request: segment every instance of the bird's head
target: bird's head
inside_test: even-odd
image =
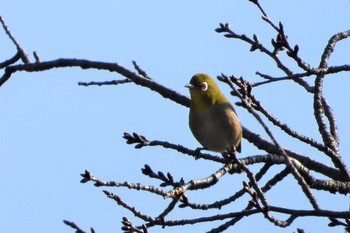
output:
[[[189,84],[188,83],[185,87],[189,88],[191,96],[191,106],[196,108],[199,109],[204,109],[214,105],[219,104],[227,103],[229,102],[226,97],[222,94],[214,80],[208,75],[206,74],[195,74],[192,78]]]

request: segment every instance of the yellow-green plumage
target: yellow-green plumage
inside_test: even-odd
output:
[[[236,150],[236,151],[241,152],[241,147],[242,129],[238,118],[233,107],[225,96],[221,92],[213,79],[209,76],[205,74],[197,74],[192,77],[190,83],[185,87],[189,87],[191,96],[191,104],[189,118],[189,125],[193,134],[202,146],[209,150],[219,152],[225,152],[233,146]]]

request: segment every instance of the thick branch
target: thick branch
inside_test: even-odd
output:
[[[314,107],[314,113],[317,124],[325,146],[329,148],[334,151],[334,155],[331,154],[330,156],[335,166],[340,169],[340,170],[347,179],[350,180],[350,177],[348,173],[347,168],[344,162],[338,153],[338,138],[336,130],[337,126],[331,109],[328,105],[323,95],[323,82],[325,75],[323,74],[318,74],[315,80]],[[350,36],[350,30],[344,32],[336,34],[332,36],[327,45],[322,55],[319,67],[322,69],[327,68],[329,58],[332,53],[337,42]],[[327,125],[323,118],[325,112],[331,127],[331,132],[328,130]]]
[[[186,97],[154,81],[136,74],[125,68],[121,66],[116,63],[108,63],[104,62],[92,61],[80,59],[58,59],[56,60],[31,64],[27,64],[10,66],[5,69],[5,73],[0,80],[0,86],[4,83],[10,78],[12,74],[19,71],[36,72],[48,70],[56,68],[75,67],[79,67],[83,69],[93,69],[104,70],[118,73],[123,76],[129,79],[138,85],[147,87],[152,90],[158,92],[162,96],[182,105],[189,106],[191,101]]]

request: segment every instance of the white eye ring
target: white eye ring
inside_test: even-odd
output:
[[[200,87],[202,91],[207,91],[208,90],[208,86],[207,82],[203,82],[201,85],[201,87]]]

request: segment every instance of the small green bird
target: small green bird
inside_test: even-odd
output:
[[[228,100],[219,89],[214,80],[208,74],[195,74],[192,78],[189,84],[185,86],[189,88],[191,96],[191,103],[189,117],[189,126],[194,136],[203,147],[208,150],[222,153],[233,147],[236,151],[241,152],[242,127],[233,107]]]

